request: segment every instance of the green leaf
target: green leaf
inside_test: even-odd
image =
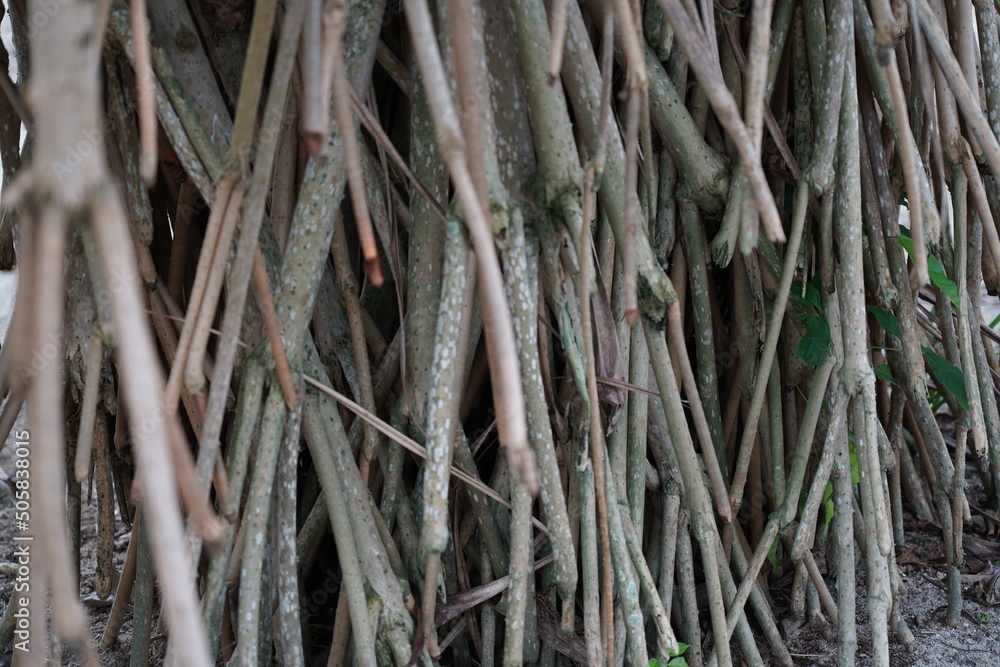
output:
[[[879,325],[888,333],[898,339],[901,338],[898,319],[891,311],[876,305],[869,305],[866,309],[872,313]]]
[[[824,527],[828,527],[833,517],[835,509],[835,504],[832,496],[834,491],[832,483],[828,481],[823,493],[824,519]]]
[[[875,366],[873,370],[877,378],[881,380],[887,381],[895,385],[897,384],[894,379],[890,368],[888,364],[880,364],[882,365]]]
[[[676,651],[669,653],[670,660],[666,663],[666,667],[689,667],[685,659],[681,656],[689,647],[689,645],[682,642],[677,642],[678,648]],[[651,658],[648,662],[649,667],[660,667],[661,661],[655,658]]]
[[[813,306],[806,298],[802,296],[798,288],[794,284],[789,295],[792,301],[804,308],[811,311]]]
[[[932,413],[936,413],[939,408],[944,404],[945,400],[941,393],[934,389],[928,389],[928,396]]]
[[[802,281],[794,281],[790,295],[794,301],[811,312],[814,310],[818,313],[823,313],[822,299],[820,291],[812,281],[805,283],[804,293]]]
[[[968,400],[965,387],[965,380],[963,371],[946,359],[937,354],[930,347],[922,346],[922,351],[930,371],[936,382],[954,396],[956,400],[963,409],[968,410]]]
[[[955,306],[958,307],[958,289],[956,283],[948,277],[937,257],[929,253],[927,257],[928,273],[929,277],[932,283],[946,294]],[[904,248],[912,260],[914,253],[912,240],[908,234],[898,237],[899,242]]]
[[[860,478],[857,452],[855,447],[856,443],[856,436],[852,431],[848,430],[849,448],[849,465],[852,485],[856,485],[860,482]],[[828,481],[824,489],[822,500],[824,511],[824,526],[828,527],[834,515],[835,509],[835,502],[833,498],[834,490],[832,481]]]
[[[817,316],[812,316],[807,321],[806,331],[796,347],[796,355],[810,366],[817,366],[825,359],[831,340],[830,328],[826,321]]]
[[[928,273],[932,283],[941,289],[949,298],[957,308],[959,299],[958,288],[955,282],[947,277],[939,260],[934,255],[928,255]]]
[[[777,551],[779,543],[779,539],[777,536],[772,543],[767,554],[767,558],[771,565],[772,569],[776,570],[780,567],[780,562],[777,557]]]
[[[817,286],[816,281],[812,280],[806,284],[805,298],[818,312],[823,313],[823,307],[822,296],[820,290]]]

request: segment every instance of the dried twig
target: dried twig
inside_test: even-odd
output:
[[[140,173],[145,183],[150,186],[155,182],[157,167],[157,120],[156,120],[151,51],[149,39],[149,24],[146,12],[145,0],[130,0],[129,16],[135,57],[136,89],[138,108],[141,159],[140,164]]]

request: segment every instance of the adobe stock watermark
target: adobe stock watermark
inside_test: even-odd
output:
[[[69,2],[69,0],[43,0],[31,3],[30,12],[29,16],[23,17],[26,24],[26,30],[28,38],[33,38],[40,30],[46,27],[49,23]]]
[[[61,183],[84,164],[87,158],[95,154],[101,146],[103,141],[103,134],[101,129],[91,129],[81,131],[81,140],[74,146],[66,147],[66,157],[61,161],[53,162],[53,170]]]
[[[335,574],[330,568],[326,568],[323,573],[323,582],[321,586],[313,589],[306,595],[303,601],[302,607],[308,614],[312,615],[318,613],[321,608],[332,602],[336,602],[341,587]]]
[[[14,549],[12,560],[17,566],[14,581],[14,587],[9,604],[15,605],[14,617],[14,651],[27,653],[30,649],[31,631],[31,620],[29,612],[29,597],[32,593],[30,580],[33,537],[31,533],[31,481],[29,465],[30,443],[29,431],[22,429],[14,432],[15,444],[15,471],[13,477],[15,504],[14,518],[15,522]]]

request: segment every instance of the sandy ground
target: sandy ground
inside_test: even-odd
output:
[[[902,614],[914,636],[914,643],[908,648],[890,638],[890,664],[894,666],[951,666],[984,667],[1000,665],[1000,604],[988,604],[980,596],[974,579],[988,579],[1000,570],[1000,552],[996,552],[983,574],[963,576],[964,612],[958,628],[949,628],[944,625],[947,596],[943,558],[937,563],[935,556],[940,554],[940,536],[925,530],[908,534],[906,547],[896,549],[902,560],[914,559],[919,562],[900,565],[901,580],[906,589],[901,600]],[[836,666],[836,646],[807,624],[790,635],[788,643],[796,665]],[[873,664],[871,653],[871,637],[864,591],[864,573],[859,569],[857,576],[858,666],[867,667]]]

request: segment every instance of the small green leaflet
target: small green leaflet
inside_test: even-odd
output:
[[[805,284],[805,292],[803,296],[802,291],[802,281],[794,281],[790,296],[794,301],[807,308],[813,308],[818,312],[823,313],[822,299],[820,291],[814,283],[814,281],[810,281]]]
[[[898,320],[894,314],[890,311],[877,305],[868,305],[867,309],[875,318],[881,327],[888,333],[898,339],[901,337]]]
[[[930,347],[922,346],[922,351],[931,373],[937,382],[941,386],[954,396],[956,400],[963,409],[968,410],[968,400],[965,387],[965,380],[963,371],[946,359],[937,354]]]
[[[942,394],[936,390],[932,389],[928,389],[928,395],[932,413],[936,413],[940,407],[944,404],[945,400]]]
[[[682,656],[690,646],[682,642],[677,642],[678,647],[677,651],[671,653],[669,662],[661,663],[660,660],[653,658],[649,659],[648,663],[649,667],[661,667],[662,663],[665,667],[688,667],[688,664]]]
[[[829,526],[830,521],[832,520],[835,509],[835,504],[833,498],[833,487],[832,482],[828,481],[824,490],[823,498],[824,516],[824,527]]]
[[[849,460],[852,485],[857,485],[860,481],[857,453],[852,443],[849,452]]]
[[[824,526],[828,526],[833,517],[835,510],[835,503],[833,497],[834,490],[832,480],[827,482],[823,495],[822,500],[824,511]],[[860,481],[860,477],[857,454],[855,447],[855,435],[850,431],[848,432],[849,442],[849,452],[850,472],[852,485],[857,485]]]
[[[819,316],[810,316],[807,320],[806,331],[796,347],[796,355],[810,366],[817,366],[823,361],[827,354],[831,339],[829,324]]]
[[[780,566],[780,562],[777,557],[777,551],[780,538],[776,536],[767,554],[767,558],[771,565],[773,570],[777,570]]]
[[[880,364],[882,365],[875,366],[873,370],[877,378],[881,380],[887,381],[895,385],[897,385],[892,375],[891,370],[888,364]]]
[[[947,276],[938,258],[932,254],[928,254],[927,258],[928,272],[931,282],[945,293],[957,308],[959,298],[957,284]],[[907,235],[902,235],[897,238],[912,260],[913,255],[913,243],[911,238]]]

